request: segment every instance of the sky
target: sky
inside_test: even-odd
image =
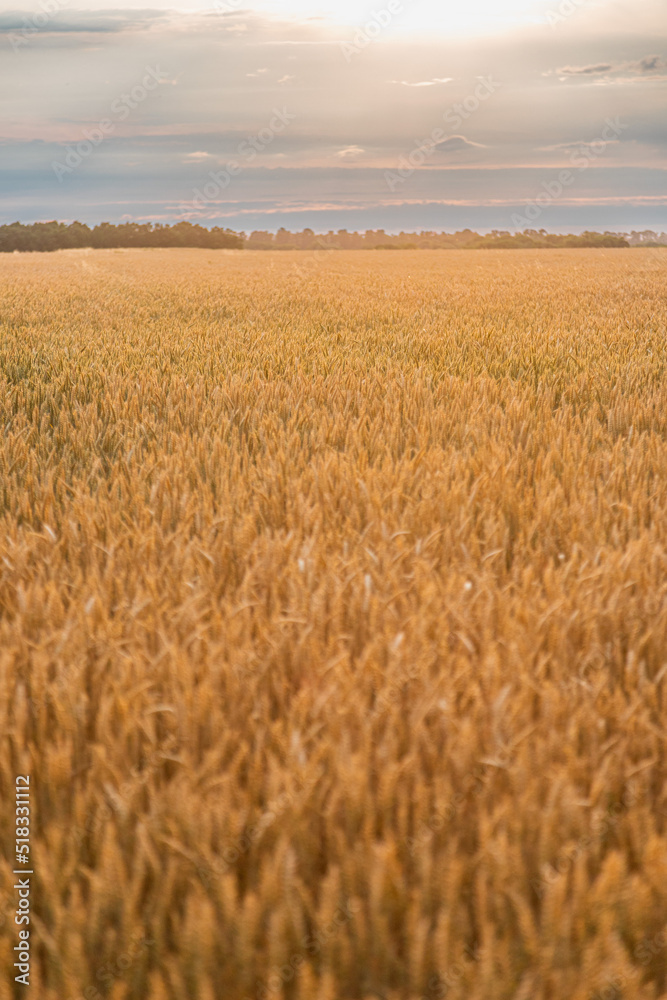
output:
[[[206,0],[181,0],[176,8],[155,0],[47,0],[11,0],[0,8],[0,221],[188,221],[242,231],[286,229],[420,231],[545,229],[559,231],[667,229],[667,0],[336,0]]]

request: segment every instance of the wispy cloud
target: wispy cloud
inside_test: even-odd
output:
[[[555,70],[555,74],[562,78],[581,76],[595,76],[624,73],[629,74],[649,75],[667,69],[667,62],[659,55],[648,55],[639,60],[632,62],[625,62],[617,64],[609,63],[601,63],[579,66],[565,65]],[[552,75],[549,71],[546,75]]]
[[[614,67],[610,64],[601,63],[599,64],[578,67],[570,66],[565,66],[555,70],[558,75],[572,76],[583,75],[594,75],[611,72]]]
[[[353,146],[349,146],[336,152],[336,157],[344,161],[356,161],[365,153],[365,149],[355,145]]]
[[[453,81],[453,78],[449,77],[445,78],[433,78],[429,80],[423,81],[412,82],[404,80],[390,80],[389,83],[396,84],[404,86],[417,88],[434,86],[440,84],[445,84]]]
[[[166,23],[170,17],[170,12],[157,10],[108,10],[104,11],[84,10],[54,13],[39,30],[40,34],[54,33],[59,34],[71,34],[90,33],[111,34],[149,28],[155,24]],[[24,12],[13,11],[0,14],[0,34],[23,30],[28,15]]]
[[[564,153],[573,152],[589,147],[594,140],[578,140],[537,147],[537,150],[541,152],[560,152]],[[605,140],[607,146],[617,144],[622,140],[616,139]]]
[[[486,145],[470,140],[462,135],[451,135],[433,147],[434,151],[443,153],[458,152],[465,150],[480,149],[487,149]]]

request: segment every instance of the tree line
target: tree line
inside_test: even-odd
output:
[[[318,234],[309,229],[294,233],[282,228],[276,232],[254,231],[248,235],[217,227],[209,228],[187,222],[172,224],[126,222],[119,224],[102,223],[93,227],[77,222],[68,224],[54,221],[24,225],[18,222],[0,226],[0,252],[39,252],[78,248],[126,248],[195,247],[210,249],[299,250],[371,249],[375,250],[414,249],[486,249],[593,247],[618,247],[667,245],[667,234],[647,230],[628,234],[608,232],[585,232],[581,234],[551,234],[544,230],[528,230],[514,233],[498,230],[482,235],[470,229],[449,233],[422,230],[418,233],[389,234],[382,230],[368,230],[362,233],[341,230]]]
[[[209,249],[243,249],[244,241],[240,236],[229,230],[216,227],[211,229],[181,221],[175,225],[127,223],[117,224],[103,223],[92,228],[79,222],[68,224],[55,222],[24,225],[17,222],[9,225],[0,226],[0,252],[27,251],[41,252],[77,248],[116,248],[199,247]]]

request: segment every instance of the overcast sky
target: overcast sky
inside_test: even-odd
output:
[[[237,229],[377,229],[544,228],[553,230],[667,228],[667,0],[392,0],[323,2],[218,0],[205,4],[187,0],[176,9],[154,0],[136,0],[112,8],[98,0],[19,0],[0,8],[0,220],[188,220]]]

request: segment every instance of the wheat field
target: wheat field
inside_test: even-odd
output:
[[[3,805],[0,833],[0,1000],[440,1000],[654,1000],[667,997],[667,531],[666,250],[274,253],[128,250],[6,255],[0,262],[0,782]],[[14,780],[31,775],[31,985],[15,983]]]

